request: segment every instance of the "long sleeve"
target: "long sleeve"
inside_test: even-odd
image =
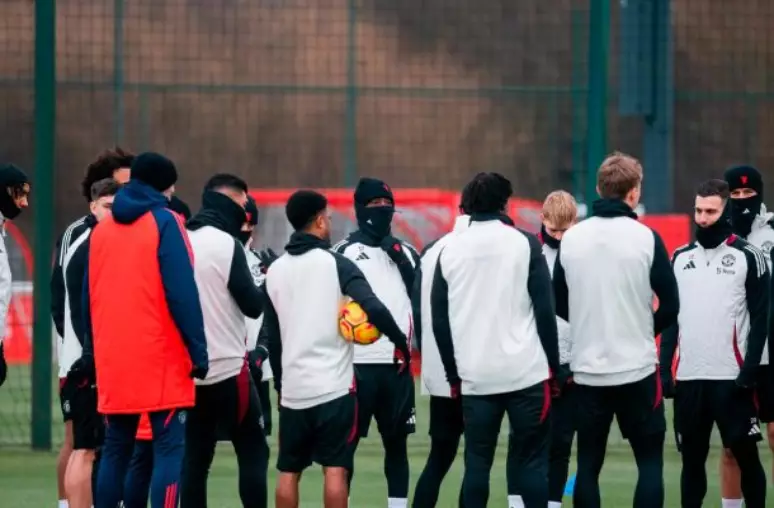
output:
[[[208,367],[208,357],[201,304],[193,270],[192,257],[186,234],[181,223],[174,213],[166,209],[153,210],[159,230],[158,258],[161,276],[167,303],[172,318],[178,328],[187,347],[193,365],[197,367]]]
[[[739,384],[743,386],[752,386],[758,366],[759,366],[769,327],[767,320],[770,302],[770,275],[762,252],[751,245],[745,245],[743,249],[747,262],[747,273],[745,284],[747,306],[750,318],[750,329],[748,334],[746,352],[739,376]]]
[[[53,258],[55,258],[50,281],[51,301],[51,313],[53,322],[57,333],[60,338],[64,336],[65,293],[65,283],[64,274],[62,269],[61,254],[63,235],[57,240]],[[77,296],[80,297],[80,292]]]
[[[658,300],[658,310],[653,314],[654,332],[655,336],[659,335],[667,328],[676,323],[679,311],[679,294],[676,280],[670,259],[661,237],[653,230],[654,242],[654,254],[650,274],[650,285]]]
[[[87,255],[89,247],[89,241],[87,240],[78,246],[69,261],[64,277],[70,309],[71,324],[79,342],[83,347],[85,340],[85,330],[83,308],[83,298],[84,284],[87,267]]]
[[[84,264],[85,268],[83,272],[83,279],[81,295],[81,318],[83,325],[82,334],[83,332],[82,357],[89,360],[93,365],[93,358],[94,354],[93,345],[93,332],[90,308],[90,293],[89,270],[90,242],[86,244],[84,259]]]
[[[542,253],[542,248],[537,238],[533,235],[525,233],[530,245],[530,255],[529,272],[527,282],[527,290],[533,304],[534,313],[536,326],[541,343],[547,358],[549,367],[553,373],[558,373],[560,364],[559,359],[559,344],[558,333],[554,303],[551,277],[546,260]]]
[[[555,261],[553,273],[553,285],[556,315],[560,318],[569,323],[569,298],[568,289],[565,272],[561,260],[561,245]]]
[[[7,317],[12,295],[12,276],[6,246],[4,240],[0,237],[0,325],[2,332],[0,336],[0,342],[1,344],[7,333]]]
[[[454,347],[449,316],[448,284],[443,274],[440,256],[433,276],[431,295],[431,308],[433,328],[433,332],[437,345],[442,364],[446,374],[447,379],[452,386],[458,384],[460,380],[456,364]]]
[[[360,269],[350,260],[340,254],[332,253],[335,258],[341,292],[351,298],[360,305],[369,318],[369,322],[385,335],[398,348],[405,351],[408,347],[407,338],[395,321],[390,312],[386,307],[375,295]]]
[[[235,239],[234,244],[234,252],[232,258],[227,285],[230,294],[237,304],[243,314],[249,318],[256,319],[260,316],[263,310],[263,297],[253,280],[252,274],[248,265],[246,255],[243,247]]]
[[[414,326],[414,345],[417,350],[421,352],[422,330],[421,299],[422,273],[420,265],[418,263],[415,275],[411,295],[412,314]]]
[[[270,297],[267,295],[265,300],[264,311],[264,320],[261,329],[258,342],[258,347],[265,345],[268,349],[268,356],[270,364],[274,377],[275,390],[281,393],[282,373],[282,345],[280,329],[277,314]]]

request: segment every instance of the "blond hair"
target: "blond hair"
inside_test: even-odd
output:
[[[599,194],[602,198],[611,199],[624,199],[629,192],[641,184],[643,177],[643,169],[641,163],[635,158],[627,154],[620,152],[613,152],[603,161],[598,170],[597,175],[597,185]]]
[[[556,190],[547,195],[542,207],[542,212],[544,219],[549,221],[558,227],[569,225],[576,221],[578,212],[576,201],[571,194],[563,190]]]

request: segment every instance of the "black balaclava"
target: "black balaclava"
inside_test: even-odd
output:
[[[699,244],[706,249],[713,249],[717,247],[733,233],[730,214],[730,205],[727,203],[721,215],[715,223],[707,227],[702,227],[695,223],[696,231],[696,238]]]
[[[28,178],[25,172],[18,167],[12,164],[7,164],[0,167],[0,212],[5,219],[13,219],[21,213],[21,209],[16,204],[14,198],[14,194],[20,192],[25,184],[29,184]]]
[[[206,190],[203,194],[202,201],[202,209],[188,221],[188,229],[195,230],[205,226],[211,226],[221,230],[239,239],[242,226],[246,221],[246,216],[245,209],[238,204],[229,197],[222,193],[210,190]]]
[[[254,199],[249,195],[245,206],[246,218],[247,218],[246,222],[253,226],[257,225],[259,211],[258,213],[257,205]],[[250,239],[252,235],[252,230],[250,231],[240,231],[239,238],[242,243],[246,245]]]
[[[359,181],[354,194],[355,212],[359,230],[375,241],[380,241],[391,233],[391,223],[395,210],[393,193],[389,186],[381,180],[365,177]],[[368,207],[367,205],[371,200],[385,198],[390,200],[391,204],[386,206],[376,206]]]
[[[556,239],[547,232],[545,225],[541,225],[541,238],[544,244],[553,249],[558,249],[560,244],[560,240]]]
[[[730,217],[734,232],[745,238],[750,234],[753,222],[760,212],[763,201],[763,181],[760,172],[753,166],[741,165],[728,168],[724,174],[724,179],[728,183],[730,191],[742,188],[749,188],[756,191],[757,195],[747,198],[729,200]]]

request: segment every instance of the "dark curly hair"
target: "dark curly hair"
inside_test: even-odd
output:
[[[509,199],[513,193],[511,182],[501,174],[494,172],[480,172],[465,187],[462,193],[460,206],[465,214],[471,214],[477,213],[482,214],[491,214],[502,213],[505,209]]]
[[[98,155],[97,159],[88,166],[81,184],[81,188],[82,196],[89,202],[91,202],[91,191],[93,183],[106,178],[112,178],[114,174],[118,169],[130,167],[132,162],[135,158],[134,154],[120,147],[116,146],[115,148],[105,150]]]

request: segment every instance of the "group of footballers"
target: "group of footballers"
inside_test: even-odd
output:
[[[737,166],[698,187],[695,199],[695,240],[669,256],[660,236],[636,219],[644,169],[635,158],[615,152],[600,165],[590,218],[578,223],[576,202],[564,191],[551,192],[544,203],[540,235],[516,229],[505,211],[513,192],[510,181],[496,173],[478,173],[464,188],[453,230],[418,252],[392,233],[395,199],[388,183],[363,177],[353,193],[358,229],[332,247],[330,213],[325,195],[306,189],[291,194],[285,212],[293,231],[283,255],[250,249],[259,213],[242,178],[218,173],[205,184],[200,211],[192,216],[187,206],[173,196],[178,175],[174,163],[158,153],[132,154],[119,149],[106,151],[87,169],[82,188],[90,213],[70,225],[59,240],[52,282],[52,314],[60,340],[61,399],[66,431],[58,468],[60,508],[142,508],[207,507],[207,476],[218,440],[232,441],[239,465],[239,492],[243,507],[267,507],[268,435],[271,429],[268,379],[273,378],[279,406],[276,507],[298,507],[301,473],[315,461],[324,471],[324,506],[347,508],[356,447],[375,418],[383,446],[389,508],[407,508],[409,488],[408,436],[415,431],[414,383],[410,373],[411,346],[421,351],[421,391],[429,397],[430,452],[414,491],[413,508],[433,507],[464,435],[464,476],[459,492],[459,507],[487,507],[490,475],[503,416],[510,420],[506,472],[509,508],[561,507],[573,440],[577,434],[577,474],[573,503],[578,508],[600,507],[599,479],[613,416],[631,446],[639,472],[633,506],[664,507],[663,453],[666,429],[664,398],[674,398],[674,427],[682,460],[681,505],[700,508],[708,488],[705,469],[713,426],[717,424],[724,449],[721,461],[723,508],[764,508],[767,479],[758,452],[762,420],[774,444],[774,376],[765,340],[770,334],[771,248],[774,243],[774,215],[765,211],[761,173],[751,166]],[[350,298],[360,305],[383,337],[367,347],[342,340],[338,326],[342,304]],[[29,182],[18,167],[0,167],[0,213],[11,219],[27,205]]]

